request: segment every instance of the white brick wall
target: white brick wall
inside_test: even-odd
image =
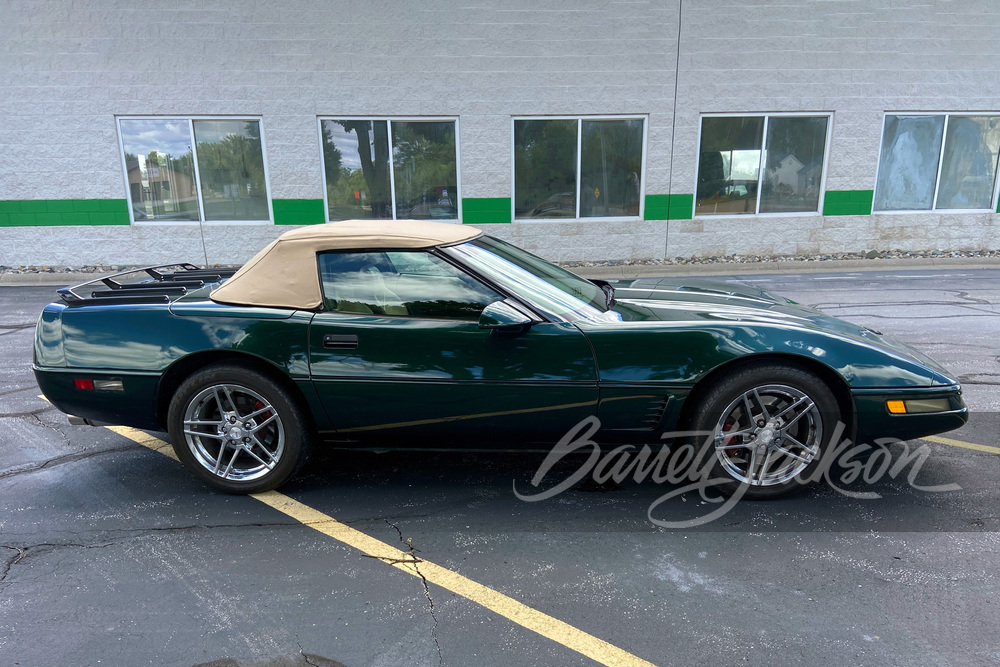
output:
[[[386,2],[175,0],[167,4],[145,0],[8,0],[0,5],[0,200],[126,198],[114,116],[244,114],[262,117],[272,198],[319,199],[323,196],[317,115],[459,115],[463,197],[511,197],[510,116],[540,114],[649,114],[646,194],[694,193],[699,117],[706,112],[826,111],[834,113],[827,190],[873,190],[883,112],[890,110],[1000,110],[1000,3],[984,0],[962,2],[717,0],[685,1],[681,17],[677,0],[630,2],[543,0]],[[813,253],[879,248],[998,247],[995,213],[724,218],[663,222],[527,222],[490,226],[492,231],[554,259],[612,259],[743,253]],[[203,244],[199,225],[138,225],[130,227],[0,228],[0,264],[134,263],[185,259],[240,263],[284,227],[205,224]],[[673,117],[675,78],[678,92],[676,130]]]
[[[684,3],[678,74],[678,103],[671,192],[690,193],[695,189],[699,119],[701,113],[811,111],[834,113],[826,190],[874,190],[883,115],[887,111],[950,111],[973,110],[1000,112],[1000,43],[992,37],[1000,23],[1000,3],[985,0],[957,2],[843,0],[824,2],[744,2],[735,0]],[[832,253],[870,249],[999,248],[1000,240],[993,232],[998,215],[922,213],[866,216],[810,216],[707,219],[698,233],[675,233],[685,226],[672,223],[667,254],[671,256],[744,253]]]

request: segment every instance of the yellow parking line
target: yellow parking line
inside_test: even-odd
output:
[[[656,667],[653,664],[577,628],[526,605],[510,597],[441,566],[417,557],[411,552],[405,552],[344,524],[325,514],[276,491],[252,494],[252,497],[294,519],[302,524],[429,583],[433,583],[482,606],[506,618],[523,627],[609,667]],[[170,444],[137,429],[119,426],[105,427],[124,437],[177,460]]]
[[[179,461],[171,445],[166,442],[137,429],[123,426],[106,426],[106,428],[141,445],[145,446],[174,460]]]
[[[997,447],[966,442],[938,436],[928,436],[921,439],[928,441],[941,444],[1000,455],[1000,447]]]

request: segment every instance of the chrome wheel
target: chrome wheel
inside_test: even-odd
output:
[[[183,433],[184,441],[196,462],[217,479],[244,482],[257,480],[269,474],[279,463],[285,448],[285,429],[278,412],[263,395],[245,386],[226,383],[205,387],[188,401],[183,417]]]
[[[728,474],[740,482],[757,487],[772,486],[786,483],[803,471],[820,456],[823,434],[823,421],[817,402],[800,389],[782,384],[763,384],[744,392],[729,403],[714,427],[714,446],[717,459]]]

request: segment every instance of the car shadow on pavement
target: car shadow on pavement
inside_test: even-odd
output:
[[[321,447],[300,474],[280,490],[345,522],[381,517],[433,518],[436,528],[446,530],[450,524],[467,526],[472,515],[480,526],[493,522],[507,531],[653,531],[660,530],[753,532],[770,531],[840,532],[845,531],[998,531],[997,518],[986,511],[997,495],[994,488],[973,488],[963,483],[977,478],[974,468],[982,463],[978,456],[931,455],[912,476],[913,466],[902,467],[893,475],[875,475],[884,463],[884,456],[856,457],[850,466],[832,466],[824,478],[786,497],[770,500],[741,499],[724,508],[725,500],[715,489],[683,491],[690,482],[658,484],[650,480],[595,481],[593,474],[579,475],[587,456],[566,456],[548,471],[538,488],[530,484],[546,454],[525,452],[355,451]],[[521,500],[570,479],[575,473],[582,478],[553,496],[533,501]]]

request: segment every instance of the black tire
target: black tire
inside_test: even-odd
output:
[[[307,420],[295,399],[273,379],[251,368],[230,364],[208,366],[186,379],[172,397],[168,413],[168,429],[174,450],[180,460],[197,476],[214,488],[230,493],[256,493],[275,489],[292,477],[305,463],[311,451],[313,437]]]
[[[818,466],[841,417],[837,400],[827,385],[812,373],[792,365],[770,363],[745,367],[717,381],[703,397],[693,413],[692,428],[699,433],[698,445],[709,449],[703,453],[703,461],[713,460],[711,479],[724,478],[730,480],[716,488],[729,495],[741,492],[744,497],[757,499],[776,498],[800,489]]]

